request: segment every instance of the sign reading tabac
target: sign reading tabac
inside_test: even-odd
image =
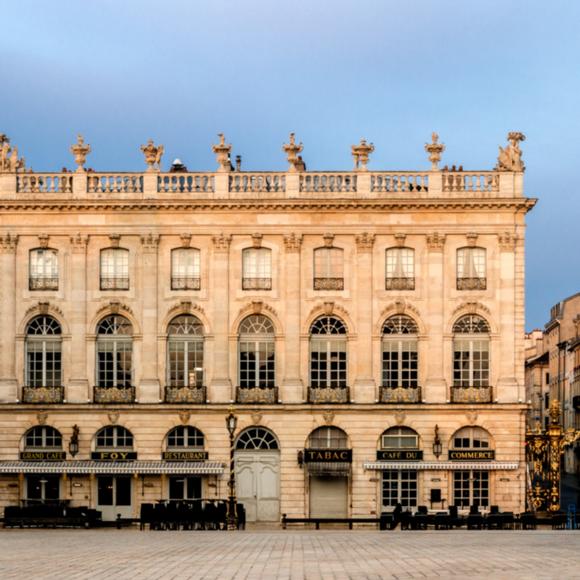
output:
[[[132,461],[137,459],[137,452],[121,451],[102,451],[98,452],[91,452],[91,459],[97,461],[121,462],[126,461]]]
[[[399,449],[395,450],[377,450],[377,460],[382,461],[414,461],[423,459],[423,450],[402,450]]]
[[[208,459],[208,451],[165,451],[162,455],[162,459],[166,461],[183,462],[189,461],[194,462],[199,462],[204,461]]]
[[[66,452],[62,451],[24,451],[20,453],[20,460],[25,461],[61,461],[66,460]]]
[[[352,463],[352,449],[304,449],[304,463],[323,462],[343,462]]]
[[[495,450],[449,450],[449,460],[460,461],[486,461],[495,459]]]

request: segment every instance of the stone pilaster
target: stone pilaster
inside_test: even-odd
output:
[[[300,403],[304,401],[304,389],[300,374],[301,370],[300,348],[301,290],[301,282],[300,269],[302,236],[293,233],[284,236],[285,256],[284,260],[285,274],[285,297],[286,303],[285,338],[284,342],[285,354],[285,375],[283,379],[280,399],[285,403]]]
[[[71,259],[70,265],[71,279],[71,295],[70,316],[71,346],[70,377],[66,393],[66,401],[73,403],[86,403],[91,399],[87,373],[86,340],[87,318],[87,283],[86,279],[87,273],[87,265],[86,260],[89,237],[79,234],[70,237]]]
[[[226,403],[233,400],[232,384],[229,375],[229,254],[231,239],[230,235],[221,234],[212,238],[214,246],[211,275],[212,279],[213,313],[214,343],[214,359],[212,379],[208,394],[208,401],[212,403]]]
[[[0,318],[3,328],[0,338],[0,403],[16,402],[18,398],[18,391],[15,370],[15,349],[16,321],[15,317],[16,303],[16,252],[18,240],[18,236],[8,233],[0,236],[0,270],[2,274],[0,278]]]
[[[375,403],[377,396],[375,382],[373,376],[373,346],[372,342],[373,302],[372,298],[373,290],[373,258],[372,254],[375,236],[366,232],[355,236],[357,251],[356,274],[357,334],[357,347],[356,372],[351,399],[356,403]]]
[[[142,270],[141,274],[142,286],[142,350],[141,354],[142,366],[141,380],[137,394],[137,400],[142,403],[158,403],[160,399],[160,386],[158,374],[158,352],[157,329],[158,295],[157,285],[158,275],[158,255],[159,235],[149,234],[141,237],[142,249]]]

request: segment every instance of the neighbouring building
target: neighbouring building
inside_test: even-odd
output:
[[[189,172],[180,161],[161,171],[162,146],[143,145],[147,171],[115,173],[83,169],[90,147],[81,139],[72,148],[78,169],[53,173],[27,171],[14,146],[2,135],[0,172],[0,503],[4,506],[27,500],[64,499],[98,508],[106,518],[138,516],[140,503],[164,499],[226,497],[230,448],[225,419],[231,408],[239,420],[234,440],[238,499],[245,504],[249,520],[277,521],[283,512],[291,516],[369,516],[389,506],[499,505],[504,510],[523,511],[525,504],[524,255],[525,215],[536,203],[523,195],[522,133],[510,133],[494,170],[474,171],[438,166],[444,147],[435,135],[425,147],[432,165],[428,171],[371,171],[366,166],[374,147],[364,141],[353,147],[354,171],[307,171],[294,135],[283,148],[290,162],[287,172],[245,172],[231,166],[231,147],[222,137],[214,148],[219,168],[214,172]]]

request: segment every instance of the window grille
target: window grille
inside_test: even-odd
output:
[[[167,435],[167,450],[198,449],[204,449],[204,434],[198,429],[191,426],[178,426],[171,430]]]
[[[398,503],[404,508],[411,508],[417,506],[418,485],[417,470],[384,470],[382,473],[382,503],[383,507],[395,507]]]
[[[407,427],[393,427],[384,432],[381,438],[381,445],[383,449],[419,449],[419,436],[414,430]]]
[[[310,349],[310,387],[315,388],[347,388],[347,351],[346,328],[340,319],[332,317],[321,317],[315,321],[311,328]]]
[[[25,449],[29,450],[40,449],[62,449],[62,437],[59,431],[52,427],[48,426],[37,426],[28,430],[25,435]]]
[[[125,318],[118,315],[113,315],[106,318],[97,326],[97,386],[107,388],[129,388],[132,383],[132,324]]]
[[[490,360],[489,341],[489,326],[486,320],[477,315],[466,315],[458,320],[453,327],[454,336],[453,347],[454,352],[453,365],[453,387],[484,387],[489,386]]]
[[[251,427],[242,432],[239,436],[236,442],[236,450],[276,450],[279,448],[277,440],[272,432],[262,427]]]
[[[59,387],[62,383],[62,344],[61,327],[53,317],[41,315],[33,319],[27,326],[25,347],[26,355],[26,373],[25,380],[26,386],[38,388],[47,387]]]
[[[96,450],[124,449],[131,450],[133,449],[134,439],[132,433],[124,427],[115,425],[116,426],[107,426],[98,431],[96,435]]]
[[[402,387],[407,388],[418,388],[418,345],[416,337],[418,330],[416,323],[409,316],[398,315],[389,318],[383,325],[382,358],[382,386],[392,388]]]
[[[471,450],[488,449],[491,447],[489,434],[483,429],[479,427],[465,427],[456,432],[453,437],[452,444],[453,449]]]
[[[263,315],[252,315],[243,320],[240,326],[239,339],[239,383],[241,388],[251,388],[256,387],[273,388],[275,384],[275,354],[274,327],[271,321]]]
[[[180,315],[172,320],[168,328],[168,347],[167,352],[168,386],[173,387],[202,387],[204,374],[204,349],[203,326],[197,318],[191,315]]]
[[[348,448],[348,438],[346,434],[343,430],[336,427],[320,427],[311,432],[308,441],[308,447],[315,449],[343,449]]]
[[[453,471],[453,504],[459,507],[468,507],[473,505],[485,507],[489,506],[489,471],[473,470],[467,470],[463,471]]]

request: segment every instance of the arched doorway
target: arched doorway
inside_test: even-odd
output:
[[[252,427],[243,431],[237,438],[235,453],[236,484],[238,501],[245,506],[247,522],[268,522],[279,521],[280,515],[280,457],[278,441],[272,432],[262,427]]]

